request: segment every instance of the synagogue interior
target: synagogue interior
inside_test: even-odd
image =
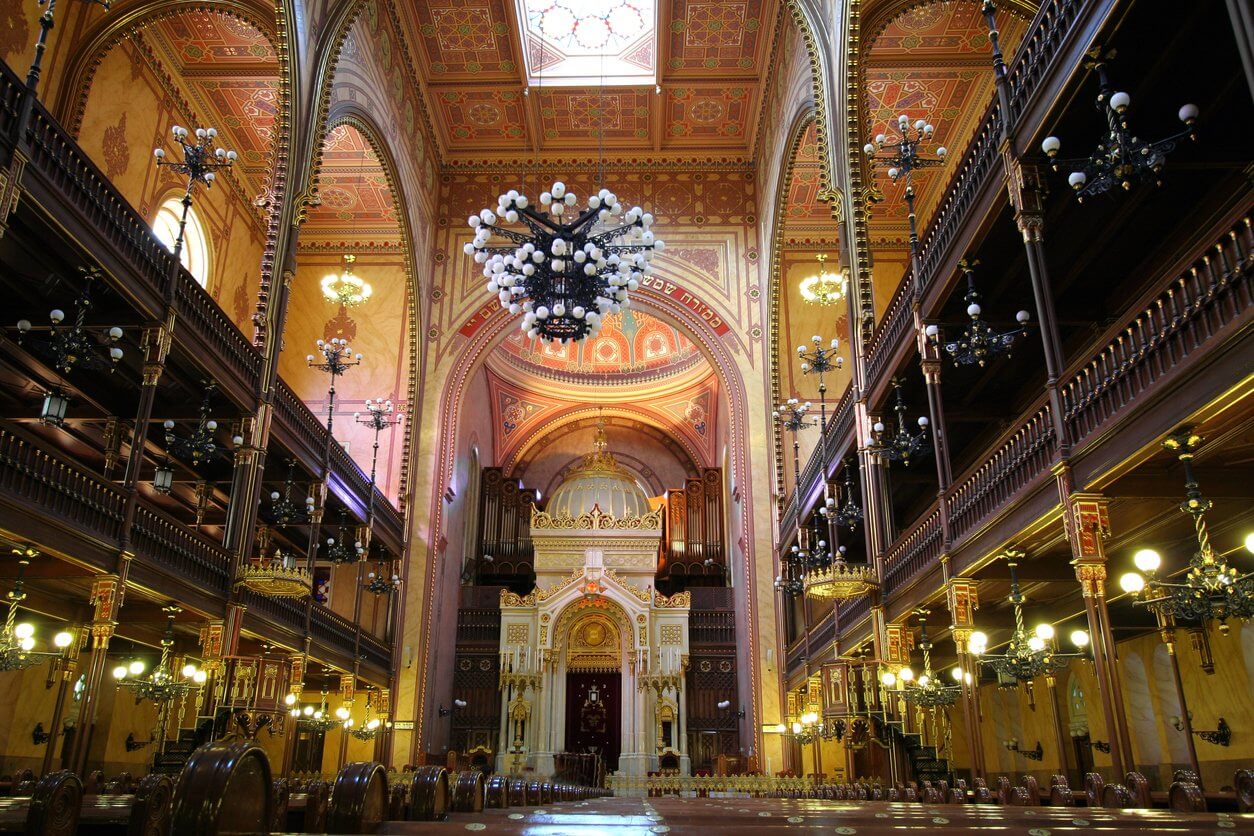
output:
[[[1210,834],[1254,831],[1254,13],[1243,0],[7,0],[0,12],[0,290],[0,489],[0,833],[735,833],[793,827],[871,834],[906,828],[1044,833],[1103,828]]]

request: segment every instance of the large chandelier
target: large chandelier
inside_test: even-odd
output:
[[[586,209],[575,210],[576,194],[559,181],[539,197],[547,212],[532,208],[526,195],[513,190],[499,196],[496,213],[486,208],[467,220],[476,235],[463,249],[482,266],[488,292],[497,296],[503,309],[523,316],[521,328],[529,337],[550,340],[579,340],[599,333],[603,316],[630,305],[628,294],[652,273],[651,257],[665,245],[652,231],[653,216],[637,206],[624,210],[616,195],[605,188],[587,198]],[[489,246],[494,234],[510,242],[504,245]],[[499,222],[525,226],[527,231],[500,227]],[[573,217],[564,222],[568,209]]]
[[[1249,619],[1254,616],[1254,574],[1241,572],[1216,555],[1210,543],[1205,516],[1214,504],[1202,494],[1192,466],[1193,458],[1203,439],[1191,430],[1170,436],[1162,445],[1177,455],[1185,470],[1186,498],[1178,508],[1193,518],[1197,547],[1180,582],[1172,582],[1156,577],[1162,561],[1160,555],[1152,549],[1143,549],[1134,554],[1134,562],[1140,572],[1129,572],[1120,578],[1121,587],[1134,596],[1134,603],[1146,606],[1160,618],[1200,622],[1216,620],[1222,635],[1229,631],[1227,618]],[[1246,547],[1253,551],[1254,542],[1247,538]]]
[[[1013,606],[1016,627],[1003,655],[987,654],[988,636],[980,631],[972,632],[967,645],[971,653],[980,658],[980,662],[996,671],[999,685],[1007,687],[1023,682],[1030,682],[1037,677],[1063,669],[1072,659],[1087,658],[1086,648],[1090,640],[1087,632],[1077,629],[1069,636],[1078,651],[1065,653],[1058,650],[1053,626],[1046,623],[1039,624],[1030,633],[1024,626],[1022,606],[1025,598],[1020,591],[1016,568],[1024,553],[1011,550],[1005,552],[1011,580],[1011,593],[1008,599]]]
[[[322,294],[329,301],[337,303],[347,308],[352,308],[368,300],[372,294],[372,287],[352,271],[357,256],[347,253],[343,258],[343,267],[340,273],[329,273],[321,279]]]
[[[1156,142],[1147,142],[1134,135],[1128,125],[1127,115],[1130,105],[1129,93],[1112,90],[1106,70],[1106,62],[1115,55],[1097,46],[1089,52],[1085,67],[1096,70],[1099,84],[1095,105],[1107,122],[1107,133],[1087,159],[1058,159],[1061,141],[1055,136],[1049,136],[1042,143],[1042,150],[1049,156],[1053,170],[1058,172],[1063,165],[1070,169],[1068,183],[1075,190],[1078,200],[1102,194],[1117,186],[1129,191],[1136,182],[1161,183],[1159,177],[1167,155],[1173,151],[1183,138],[1195,139],[1194,124],[1199,114],[1199,108],[1192,103],[1179,107],[1178,116],[1187,129]]]
[[[167,615],[167,625],[161,641],[162,652],[157,666],[146,673],[144,662],[137,660],[114,668],[113,675],[119,686],[129,689],[138,701],[146,699],[158,703],[169,702],[203,686],[207,680],[207,673],[189,662],[177,673],[171,669],[170,656],[174,641],[173,627],[176,615],[182,610],[178,607],[169,606],[162,609]]]
[[[278,598],[304,598],[312,592],[312,578],[307,568],[300,566],[295,554],[277,549],[271,557],[249,562],[242,565],[236,578],[236,584],[263,596]]]
[[[925,611],[919,610],[920,638],[919,647],[922,652],[924,664],[923,672],[916,678],[909,665],[900,669],[897,673],[885,672],[881,678],[881,682],[890,693],[897,695],[911,704],[930,708],[950,706],[956,702],[962,690],[959,684],[948,685],[941,678],[934,675],[930,665],[930,652],[932,645],[928,639],[926,629]]]
[[[818,272],[801,280],[798,286],[799,293],[805,302],[821,306],[834,306],[844,299],[847,285],[845,274],[828,269],[826,264],[827,254],[820,253],[815,257],[819,264]]]
[[[35,651],[35,627],[29,623],[15,623],[19,605],[26,597],[24,590],[24,573],[32,557],[38,554],[33,548],[16,548],[12,551],[18,558],[19,568],[13,589],[7,593],[8,611],[3,628],[0,632],[0,671],[10,671],[21,670],[61,656],[73,641],[73,634],[63,631],[54,636],[54,645],[59,649],[54,652]]]
[[[163,426],[167,452],[190,459],[194,466],[213,456],[217,448],[215,437],[218,426],[217,421],[209,417],[212,395],[216,388],[216,381],[211,379],[202,382],[204,393],[195,430],[186,438],[174,434],[176,423],[173,419],[165,419]]]
[[[34,350],[48,360],[57,372],[67,375],[76,367],[92,371],[112,371],[125,353],[117,344],[124,334],[118,325],[94,331],[85,323],[93,304],[91,295],[94,282],[102,278],[98,267],[79,267],[84,279],[83,289],[74,302],[74,317],[66,324],[66,311],[55,307],[48,314],[50,325],[45,328],[36,328],[27,318],[17,321],[17,342],[21,345],[28,341]],[[33,331],[42,332],[46,330],[46,336],[28,337]]]

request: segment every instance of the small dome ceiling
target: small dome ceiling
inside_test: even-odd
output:
[[[639,518],[650,512],[649,498],[636,479],[618,464],[613,454],[609,453],[603,425],[598,427],[594,445],[596,449],[585,457],[581,464],[571,470],[550,498],[545,510],[555,518],[576,518],[598,507],[602,513],[618,519]]]
[[[705,362],[705,358],[694,343],[675,327],[647,313],[631,309],[618,314],[605,316],[599,336],[572,343],[546,342],[515,330],[500,344],[508,363],[543,378],[576,383],[623,383],[662,379],[693,368]]]

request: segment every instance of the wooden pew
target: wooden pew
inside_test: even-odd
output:
[[[451,808],[453,812],[470,813],[477,813],[482,811],[484,807],[484,786],[483,773],[476,771],[464,771],[457,774],[454,782]]]
[[[408,819],[414,821],[439,821],[446,818],[450,803],[451,794],[448,772],[441,766],[422,766],[415,771],[411,780],[408,801]]]
[[[293,789],[288,796],[285,825],[282,829],[290,832],[323,833],[326,827],[326,816],[330,795],[330,786],[326,781],[314,780],[307,782],[296,782],[297,789]]]
[[[333,788],[327,818],[327,832],[351,834],[374,833],[381,823],[388,820],[388,796],[386,771],[382,765],[376,762],[357,762],[348,764],[339,771]]]
[[[45,776],[36,783],[29,796],[12,796],[5,798],[0,806],[0,832],[11,832],[24,833],[30,836],[72,836],[77,830],[82,798],[82,783],[72,772],[58,771]]]
[[[184,767],[175,786],[170,832],[177,834],[224,833],[265,833],[273,822],[273,790],[270,766],[264,750],[252,741],[215,741],[195,750]]]

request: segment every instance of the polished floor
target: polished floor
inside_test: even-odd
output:
[[[1097,831],[1208,834],[1212,836],[1254,835],[1254,814],[1207,813],[1186,815],[1165,810],[1120,811],[1108,809],[939,805],[913,803],[731,798],[611,798],[508,810],[486,810],[478,814],[453,814],[443,823],[388,823],[376,832],[388,834],[444,834],[472,832],[495,834],[590,834],[625,836],[629,834],[767,834],[791,829],[834,834],[881,834],[943,830],[959,833],[985,831],[1026,836],[1040,836]]]

